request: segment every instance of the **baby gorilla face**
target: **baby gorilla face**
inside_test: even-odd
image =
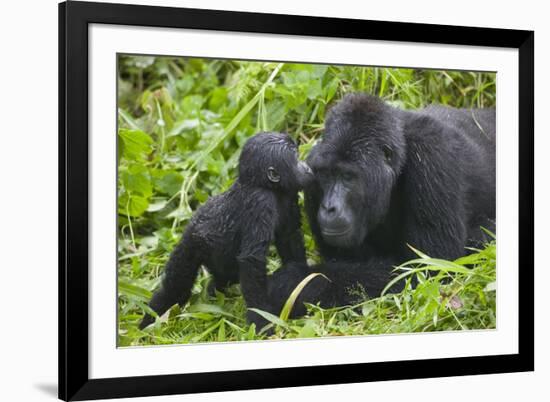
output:
[[[244,146],[241,154],[239,166],[239,179],[243,182],[275,190],[297,191],[308,185],[313,179],[312,171],[306,163],[298,160],[298,150],[294,141],[287,134],[271,132],[267,133],[260,133],[249,139]]]

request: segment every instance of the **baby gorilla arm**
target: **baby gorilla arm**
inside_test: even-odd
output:
[[[257,233],[249,233],[244,236],[243,244],[244,246],[240,254],[237,259],[239,264],[239,273],[241,289],[248,309],[257,308],[266,311],[268,310],[267,297],[267,287],[266,256],[270,241],[268,237],[264,236],[261,238],[256,237]],[[251,323],[255,323],[257,332],[268,323],[265,319],[251,310],[247,311],[247,320]]]
[[[277,221],[277,213],[275,200],[267,193],[262,197],[256,197],[256,203],[254,208],[248,208],[247,223],[241,227],[242,232],[240,249],[237,259],[239,267],[239,280],[244,299],[248,308],[255,308],[268,311],[266,259],[270,243],[273,239],[274,228]],[[247,313],[247,320],[251,323],[255,323],[257,332],[268,323],[264,318],[249,309]]]
[[[284,265],[291,263],[306,263],[306,257],[304,245],[304,240],[300,225],[301,217],[297,201],[297,196],[293,199],[290,199],[289,205],[280,211],[279,226],[275,233],[275,244],[279,255]]]

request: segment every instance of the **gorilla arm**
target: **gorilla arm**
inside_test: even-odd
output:
[[[291,263],[306,263],[306,257],[304,243],[304,239],[300,224],[301,220],[301,216],[296,196],[293,200],[290,196],[287,205],[278,208],[279,219],[278,226],[275,232],[275,244],[279,255],[284,265]]]
[[[236,257],[239,265],[239,277],[241,289],[248,308],[257,308],[268,311],[267,298],[267,283],[266,258],[270,244],[273,238],[275,224],[277,217],[277,211],[268,194],[265,198],[262,197],[256,205],[252,208],[247,209],[247,225],[243,224],[241,231],[241,245],[239,255]],[[255,323],[258,330],[267,323],[264,319],[255,313],[249,311],[247,315],[248,320]]]

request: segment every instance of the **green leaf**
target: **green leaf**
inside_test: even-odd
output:
[[[494,240],[496,239],[496,235],[492,232],[484,227],[481,227],[482,232],[483,231],[487,234]]]
[[[211,99],[210,97],[209,104],[209,108],[212,110],[217,110],[219,109],[226,104],[227,100],[227,89],[224,87],[216,87],[212,92]]]
[[[211,326],[206,330],[199,335],[193,338],[194,343],[195,342],[198,342],[204,338],[216,329],[223,323],[223,319],[216,322],[216,323]]]
[[[326,276],[320,273],[311,273],[299,283],[291,293],[284,305],[281,311],[279,318],[284,322],[286,322],[300,293],[301,293],[307,284],[317,276],[323,276],[326,280],[330,281]]]
[[[322,85],[321,81],[317,80],[313,81],[310,81],[310,82],[307,88],[307,95],[308,99],[313,100],[314,100],[322,95],[323,91],[322,89]]]
[[[236,318],[235,316],[231,314],[226,311],[221,307],[217,305],[200,303],[196,304],[190,305],[187,311],[192,312],[197,312],[210,313],[222,315],[234,318]]]
[[[121,280],[118,280],[118,292],[129,296],[133,296],[137,298],[145,301],[149,301],[152,295],[152,293],[148,290]]]
[[[221,320],[221,322],[218,331],[218,339],[216,339],[220,342],[222,342],[226,340],[225,329],[225,320]]]
[[[340,80],[336,77],[334,78],[333,78],[329,85],[326,96],[325,101],[327,104],[334,96],[335,95],[340,83]]]
[[[297,337],[300,338],[308,338],[315,337],[316,333],[316,326],[314,321],[312,320],[308,320],[298,333]]]
[[[208,155],[205,159],[206,165],[206,169],[209,174],[214,176],[218,176],[220,175],[225,164],[225,161],[221,158],[216,158],[211,155]]]
[[[166,171],[168,172],[156,171],[160,173],[154,173],[155,178],[154,183],[155,188],[161,192],[170,196],[174,195],[181,189],[183,182],[183,176],[179,173],[175,171]]]
[[[120,108],[118,110],[119,115],[126,123],[130,127],[135,130],[141,130],[138,124],[129,113],[124,110]]]
[[[119,214],[126,215],[133,217],[138,217],[142,215],[147,209],[149,205],[148,200],[142,196],[136,195],[123,194],[119,196],[118,209]]]
[[[324,76],[328,69],[328,65],[311,65],[312,69],[312,75],[311,73],[312,78],[314,78],[320,80]]]
[[[194,118],[196,119],[185,119],[181,121],[176,122],[174,126],[167,135],[167,137],[170,137],[182,134],[189,131],[199,127],[200,123],[199,119]]]
[[[459,258],[454,261],[454,263],[461,265],[474,265],[484,260],[483,256],[477,253],[473,253],[475,254],[470,254]]]
[[[248,310],[252,311],[258,314],[268,321],[276,325],[283,327],[283,328],[288,329],[288,327],[287,323],[278,317],[268,312],[259,309],[253,308],[249,308]]]
[[[182,313],[177,315],[176,317],[181,318],[192,318],[204,321],[211,321],[217,317],[209,313],[197,312],[193,313],[189,313],[185,312],[187,313]]]
[[[254,323],[250,325],[250,326],[247,333],[246,334],[246,339],[248,340],[252,340],[256,339],[256,328]]]
[[[276,100],[267,103],[266,105],[267,125],[266,129],[269,131],[274,131],[278,130],[283,126],[284,120],[286,116],[286,112],[285,103],[281,100]]]
[[[182,100],[181,105],[182,110],[184,110],[188,116],[196,116],[204,103],[204,98],[200,95],[188,95]]]
[[[453,262],[440,259],[430,258],[419,252],[420,254],[425,256],[425,257],[408,261],[396,268],[397,269],[407,269],[407,271],[397,276],[389,282],[383,290],[381,294],[384,295],[394,284],[408,276],[415,274],[419,275],[424,271],[439,271],[449,273],[458,273],[468,275],[466,276],[474,275],[486,278],[490,278],[488,276],[478,271],[475,271],[464,267]],[[415,268],[407,268],[411,266],[417,266],[420,265],[422,266]]]
[[[119,141],[122,145],[122,156],[129,160],[142,160],[151,152],[153,141],[149,135],[140,130],[119,129],[118,134]]]
[[[424,259],[428,259],[431,258],[427,255],[416,249],[409,244],[406,245],[416,254],[420,257]]]
[[[120,176],[123,185],[125,189],[128,193],[141,195],[146,199],[152,195],[153,190],[151,182],[151,178],[148,169],[142,165],[134,164],[129,166],[127,170],[122,171]]]
[[[150,203],[147,209],[148,212],[157,212],[163,209],[167,205],[168,201],[169,200],[164,199],[160,199],[160,200],[153,202],[155,203]]]
[[[365,317],[369,316],[369,314],[375,310],[375,306],[371,303],[364,303],[362,306],[361,310],[361,314]]]

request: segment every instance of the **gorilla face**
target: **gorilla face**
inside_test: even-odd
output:
[[[404,161],[405,143],[397,110],[392,108],[375,98],[359,95],[352,95],[346,97],[331,110],[327,118],[323,140],[313,148],[308,158],[308,163],[314,172],[315,186],[308,190],[310,196],[305,199],[313,200],[316,216],[310,215],[310,219],[316,219],[320,234],[325,242],[333,247],[350,248],[360,245],[368,234],[374,230],[384,219],[389,209],[392,191]]]
[[[345,248],[354,247],[362,243],[367,234],[375,228],[383,220],[389,207],[391,192],[394,182],[394,172],[388,164],[382,150],[378,155],[373,151],[368,161],[344,161],[328,167],[324,162],[319,163],[322,158],[312,158],[311,164],[316,180],[319,203],[317,214],[317,221],[323,238],[330,246]],[[322,144],[319,149],[322,150]]]
[[[317,215],[317,219],[323,238],[328,244],[338,247],[348,247],[360,242],[366,234],[366,214],[359,207],[367,194],[362,182],[358,180],[358,176],[350,170],[339,170],[330,171],[322,169],[316,169],[315,174],[319,184],[320,194],[320,203]]]
[[[288,134],[273,132],[265,132],[257,134],[249,139],[244,146],[239,160],[239,178],[242,182],[269,189],[293,192],[301,190],[313,180],[312,172],[308,165],[298,159],[298,149],[296,144]]]

